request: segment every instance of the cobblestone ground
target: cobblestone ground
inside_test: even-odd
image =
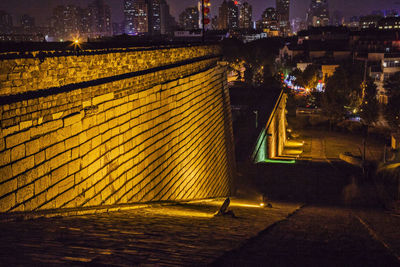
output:
[[[92,215],[37,219],[17,222],[1,222],[0,227],[1,236],[0,243],[0,263],[4,266],[27,265],[112,265],[116,266],[155,265],[165,266],[174,265],[185,266],[204,265],[210,263],[225,252],[236,248],[246,240],[254,236],[269,226],[285,218],[299,208],[299,204],[272,203],[272,208],[259,208],[255,202],[247,206],[248,202],[233,200],[230,208],[238,218],[227,217],[213,217],[213,213],[217,210],[222,201],[203,202],[164,206],[155,206],[150,208]]]

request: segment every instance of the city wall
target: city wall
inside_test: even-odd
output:
[[[229,97],[227,89],[226,67],[218,63],[220,52],[219,46],[192,46],[151,49],[124,49],[120,51],[92,51],[66,55],[53,52],[14,55],[10,54],[1,55],[0,68],[0,212],[17,212],[86,207],[155,201],[176,201],[226,196],[230,194],[234,165],[233,141]]]

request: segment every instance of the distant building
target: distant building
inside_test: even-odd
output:
[[[387,18],[382,18],[382,19],[378,21],[377,28],[380,30],[389,30],[400,29],[400,17],[385,17]]]
[[[344,24],[344,17],[340,11],[336,10],[333,13],[331,25],[336,26],[340,26]]]
[[[124,23],[112,23],[112,28],[113,36],[115,36],[119,35],[124,34]]]
[[[360,17],[359,21],[359,25],[360,29],[373,29],[378,27],[378,22],[384,17],[377,15],[366,15],[368,16],[364,16]]]
[[[329,18],[329,14],[328,1],[326,0],[312,0],[307,14],[307,21],[308,25],[315,27],[325,26],[329,25],[330,20]]]
[[[35,19],[27,14],[25,14],[21,16],[21,27],[24,32],[31,33],[34,31],[35,25]]]
[[[4,11],[0,10],[0,32],[3,33],[11,33],[13,28],[13,21],[12,16],[8,13]]]
[[[135,34],[134,21],[135,14],[134,11],[134,0],[124,0],[124,18],[125,32],[126,34],[131,35]]]
[[[161,33],[161,1],[159,0],[149,0],[148,5],[148,23],[149,33],[152,35],[160,35]]]
[[[399,14],[397,10],[385,10],[384,14],[386,18],[387,17],[397,17]]]
[[[288,36],[290,33],[290,19],[289,21],[290,13],[290,0],[276,0],[276,11],[278,15],[279,27],[280,32],[282,36]]]
[[[239,22],[239,27],[242,29],[248,29],[252,28],[252,7],[248,2],[244,2],[240,7]]]
[[[223,30],[228,29],[228,3],[224,0],[219,8],[218,21],[218,28],[219,30]]]
[[[279,27],[278,14],[274,8],[273,7],[269,7],[262,13],[261,20],[258,24],[258,28],[262,30],[272,36],[279,35]]]
[[[199,18],[199,12],[197,8],[198,7],[187,7],[179,16],[179,25],[182,29],[186,30],[190,30],[199,29],[199,22],[198,24]]]
[[[61,5],[54,8],[52,16],[50,19],[50,26],[51,30],[50,35],[56,41],[63,41],[72,40],[77,37],[79,37],[82,30],[82,13],[81,9],[74,5],[69,5],[63,6]]]
[[[220,30],[231,29],[238,29],[239,27],[239,12],[238,1],[231,0],[225,1],[227,0],[224,0],[220,7],[219,8],[219,17],[218,15],[219,20],[218,27]]]
[[[161,0],[160,5],[161,25],[161,34],[167,34],[172,33],[175,29],[177,25],[176,24],[175,18],[170,14],[170,8],[166,1],[165,0]]]
[[[89,32],[85,33],[89,37],[95,37],[112,36],[111,10],[109,6],[105,4],[104,0],[95,0],[88,6],[87,11],[87,15],[89,27]]]
[[[135,0],[133,4],[134,15],[133,20],[133,26],[135,34],[149,33],[149,21],[148,23],[149,6],[148,1],[144,0]]]

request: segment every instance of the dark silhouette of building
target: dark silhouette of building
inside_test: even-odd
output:
[[[148,5],[148,20],[149,34],[154,35],[160,35],[161,33],[161,1],[159,0],[149,0]]]
[[[35,19],[27,14],[25,14],[21,16],[21,25],[22,29],[24,32],[28,32],[32,33],[34,31],[35,25]]]
[[[11,33],[12,31],[13,25],[13,21],[12,16],[8,13],[4,11],[0,10],[0,32],[3,33]]]
[[[289,21],[290,13],[290,0],[276,0],[276,11],[278,15],[279,26],[281,34],[281,35],[286,36],[290,34],[290,19]]]
[[[315,27],[325,26],[329,25],[330,20],[329,17],[329,12],[328,1],[326,0],[312,0],[307,14],[307,21],[308,25]]]
[[[104,0],[95,0],[88,6],[87,11],[87,16],[89,24],[89,32],[86,33],[90,37],[94,37],[111,36],[112,34],[111,11],[110,7],[105,4]]]
[[[218,25],[220,30],[231,29],[238,29],[239,27],[239,12],[238,1],[233,0],[229,0],[229,1],[224,0],[219,9],[219,21]]]
[[[262,14],[261,19],[258,24],[258,28],[266,32],[270,35],[278,35],[279,33],[279,28],[278,13],[277,13],[275,8],[271,7],[268,7]]]
[[[239,23],[239,27],[242,29],[248,29],[252,28],[252,7],[248,2],[244,2],[240,7]]]
[[[187,7],[179,16],[179,25],[182,29],[186,30],[190,30],[199,29],[199,22],[198,24],[199,18],[199,12],[197,8],[198,7]]]

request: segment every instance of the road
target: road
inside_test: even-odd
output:
[[[383,208],[371,181],[365,179],[358,169],[337,160],[338,153],[350,150],[356,151],[360,138],[344,134],[315,131],[304,131],[301,136],[306,141],[304,158],[293,165],[288,164],[258,165],[252,175],[256,184],[271,201],[276,200],[291,202],[305,202],[305,206],[286,220],[267,229],[235,250],[227,253],[214,262],[212,266],[400,266],[400,216],[386,212]],[[372,151],[379,152],[372,147]]]

